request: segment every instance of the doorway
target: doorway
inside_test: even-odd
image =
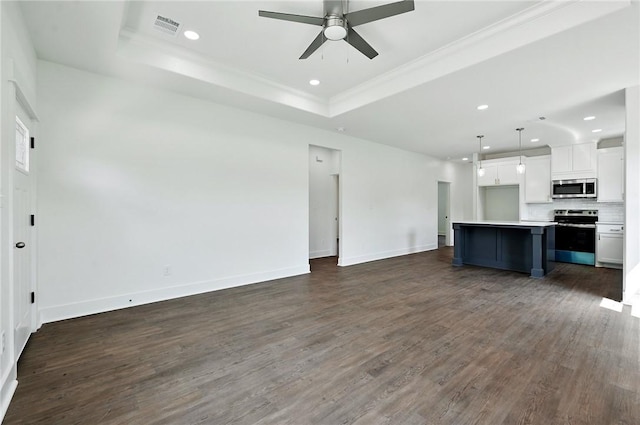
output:
[[[336,257],[336,265],[340,250],[340,173],[341,151],[310,145],[309,150],[309,259],[313,259],[329,257]]]
[[[452,232],[450,216],[450,182],[446,182],[438,181],[438,188],[438,248],[452,245]]]
[[[32,179],[33,159],[31,153],[32,122],[29,116],[17,101],[16,103],[15,140],[15,166],[13,174],[13,288],[14,314],[14,346],[16,359],[18,359],[25,347],[30,335],[35,329],[35,321],[32,272],[32,264],[33,244],[31,215],[32,209]]]

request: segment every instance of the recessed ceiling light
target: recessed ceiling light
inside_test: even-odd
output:
[[[591,131],[594,133],[598,133],[602,131],[602,129],[595,129]]]
[[[340,126],[342,127],[338,127],[335,129],[339,132],[344,132],[346,131],[345,127],[344,127]]]
[[[488,105],[484,104],[482,105],[477,106],[477,109],[480,110],[486,110],[488,107]]]
[[[462,161],[468,161],[469,158],[468,157],[464,157],[463,159],[462,157]]]
[[[320,83],[320,81],[316,79],[311,79],[309,82],[310,85],[315,86],[319,85]]]
[[[490,146],[483,146],[483,150],[487,150],[490,149]]]
[[[587,121],[594,120],[595,118],[595,116],[586,116],[588,117],[584,117],[583,120]]]
[[[186,30],[183,34],[187,39],[192,40],[197,40],[200,38],[199,34],[194,31],[190,30]]]
[[[537,142],[541,139],[537,138],[533,138],[532,140],[531,138],[531,142]]]

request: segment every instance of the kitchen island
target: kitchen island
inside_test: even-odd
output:
[[[467,221],[453,223],[454,235],[454,257],[452,262],[453,266],[461,266],[465,264],[530,273],[531,277],[540,278],[552,271],[555,265],[555,222],[503,221]]]

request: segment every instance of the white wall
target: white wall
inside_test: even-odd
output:
[[[39,278],[42,318],[45,322],[162,299],[308,272],[309,244],[309,144],[341,150],[341,266],[437,248],[436,182],[438,162],[425,156],[321,130],[290,123],[111,78],[104,77],[41,61],[38,82],[41,122],[38,229],[40,244]],[[167,264],[172,275],[163,276]]]
[[[342,151],[340,176],[341,246],[339,264],[343,266],[437,248],[437,196],[436,177],[437,161],[429,157],[336,134],[337,137],[326,141],[325,146]],[[316,146],[320,143],[310,142]]]
[[[309,258],[317,258],[337,255],[336,239],[338,235],[336,228],[337,222],[337,200],[338,192],[336,183],[339,173],[339,151],[329,149],[317,146],[309,146]]]
[[[485,220],[508,221],[519,221],[519,207],[520,193],[519,186],[513,185],[507,186],[491,186],[479,188],[483,198],[483,216]]]
[[[0,356],[0,404],[0,421],[4,415],[17,384],[15,346],[13,338],[14,332],[13,269],[13,174],[15,166],[15,121],[17,100],[19,96],[34,109],[36,105],[35,91],[36,81],[36,56],[19,8],[16,2],[0,2],[0,40],[1,52],[0,59],[1,69],[0,98],[1,143],[0,154],[0,185],[2,201],[0,212],[0,273],[1,277],[0,306],[0,330],[5,336],[5,347]],[[33,133],[37,132],[36,128],[32,127]]]
[[[245,114],[205,102],[40,61],[39,85],[42,123],[39,214],[41,311],[45,322],[114,308],[308,272],[307,144],[301,131],[284,131],[280,122],[253,114]]]
[[[631,298],[640,292],[640,168],[640,85],[625,90],[626,108],[625,154],[625,238],[624,261],[624,287],[623,300],[631,303]]]

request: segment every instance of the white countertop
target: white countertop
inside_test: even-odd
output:
[[[482,225],[509,226],[536,227],[546,227],[553,226],[557,224],[556,222],[540,221],[501,221],[479,220],[473,221],[454,221],[453,224]]]
[[[596,224],[607,225],[622,225],[625,223],[620,222],[610,221],[597,221]]]

